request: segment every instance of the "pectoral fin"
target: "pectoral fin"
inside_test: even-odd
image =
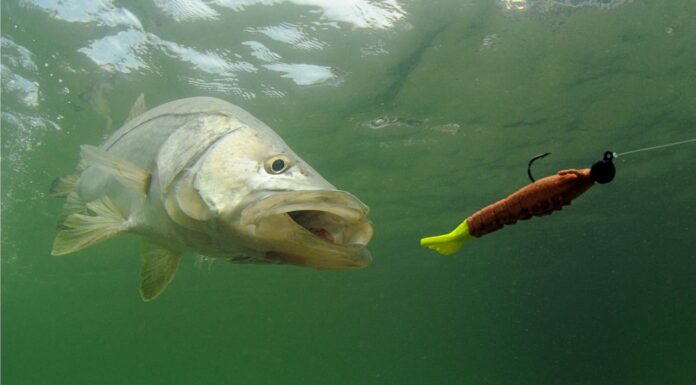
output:
[[[127,161],[96,147],[88,145],[81,145],[81,155],[84,161],[91,166],[97,167],[113,175],[123,185],[146,194],[148,193],[151,178],[151,174],[137,166]]]
[[[180,254],[153,244],[147,242],[143,243],[142,254],[140,293],[143,300],[147,302],[157,298],[166,288],[173,279],[179,264],[180,258]]]
[[[187,172],[179,178],[182,179],[176,184],[175,193],[176,201],[180,209],[189,217],[199,221],[204,221],[210,219],[213,215],[204,202],[199,194],[194,187],[194,173]]]
[[[100,199],[86,204],[86,212],[75,212],[67,216],[63,222],[53,244],[52,255],[62,255],[72,253],[95,244],[114,237],[129,230],[130,223],[119,211],[113,202],[106,195]]]

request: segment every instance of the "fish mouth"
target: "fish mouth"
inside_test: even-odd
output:
[[[253,232],[253,236],[267,260],[276,263],[284,263],[326,269],[362,268],[370,264],[372,258],[366,247],[372,235],[372,227],[367,217],[368,208],[350,193],[333,190],[314,190],[310,191],[294,191],[272,192],[244,209],[241,214],[241,224]]]

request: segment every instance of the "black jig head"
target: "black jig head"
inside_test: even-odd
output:
[[[590,174],[590,178],[597,183],[602,184],[609,183],[614,179],[616,172],[614,164],[613,165],[614,153],[611,151],[606,151],[604,154],[602,159],[594,163],[591,167]]]

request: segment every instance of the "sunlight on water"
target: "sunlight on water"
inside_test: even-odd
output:
[[[206,90],[216,89],[221,92],[233,92],[246,98],[262,96],[268,92],[240,88],[237,72],[253,73],[265,69],[282,73],[281,77],[291,78],[297,85],[310,85],[324,82],[332,77],[330,68],[312,63],[294,63],[278,62],[282,57],[268,49],[260,42],[250,46],[247,41],[239,43],[249,46],[253,51],[220,49],[200,49],[165,39],[143,27],[142,22],[129,9],[118,7],[112,0],[63,2],[28,0],[28,3],[60,20],[75,23],[93,24],[121,29],[113,33],[91,40],[89,44],[77,50],[107,71],[127,74],[136,71],[156,72],[158,64],[154,59],[158,52],[191,66],[193,70],[217,76],[213,78],[200,76],[188,78],[189,82]],[[281,22],[276,25],[258,25],[251,23],[241,30],[256,38],[265,36],[268,40],[286,44],[294,49],[307,50],[322,50],[330,44],[317,39],[316,35],[327,28],[339,30],[344,29],[339,23],[357,28],[388,29],[405,17],[405,11],[394,1],[376,3],[365,1],[287,1],[298,6],[301,21],[297,23]],[[174,21],[184,23],[199,20],[209,20],[218,24],[226,22],[221,12],[226,8],[242,14],[256,8],[286,1],[219,1],[208,2],[188,0],[156,0],[153,4]],[[258,66],[246,60],[248,56],[267,62],[277,62],[272,65]]]

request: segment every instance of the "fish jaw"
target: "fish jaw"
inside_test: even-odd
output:
[[[347,192],[334,190],[308,190],[306,191],[277,191],[258,193],[242,211],[236,226],[238,231],[243,233],[253,249],[259,251],[268,262],[312,267],[320,269],[347,269],[367,267],[373,259],[366,247],[372,236],[372,227],[367,217],[368,208],[356,198]]]

